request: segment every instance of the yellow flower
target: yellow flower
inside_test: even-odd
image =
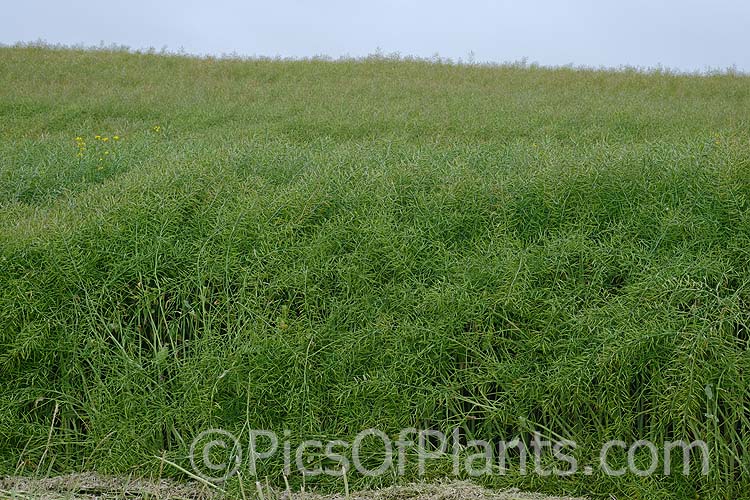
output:
[[[101,136],[100,135],[96,135],[95,138],[97,140],[101,139]]]
[[[118,139],[119,141],[120,137],[116,135],[114,137],[113,135],[113,140],[117,141]]]
[[[103,142],[107,142],[109,139],[108,137],[104,137],[101,139]]]
[[[83,141],[82,137],[79,136],[74,139],[78,142],[82,142]]]
[[[104,154],[104,155],[108,155],[111,153],[109,151],[105,151]]]

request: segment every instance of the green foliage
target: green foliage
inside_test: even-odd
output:
[[[159,469],[158,455],[186,467],[191,439],[206,428],[291,430],[293,436],[349,439],[370,426],[393,434],[405,427],[448,429],[457,426],[474,438],[509,439],[542,428],[578,442],[582,457],[595,458],[605,440],[706,440],[712,448],[710,476],[547,477],[510,475],[493,478],[496,485],[629,498],[734,498],[750,488],[750,355],[750,79],[739,75],[683,76],[673,74],[450,65],[376,58],[342,62],[197,59],[118,52],[2,48],[0,60],[0,473],[42,473],[85,469],[146,475]],[[106,160],[96,136],[120,138]],[[265,464],[265,473],[281,481],[279,462]],[[350,477],[354,487],[381,484],[373,479]]]

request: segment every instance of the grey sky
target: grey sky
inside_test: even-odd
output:
[[[465,59],[472,50],[477,61],[512,61],[524,58],[545,65],[632,66],[649,67],[657,65],[688,71],[734,66],[743,71],[750,71],[750,2],[743,0],[534,0],[394,1],[322,0],[318,2],[295,0],[272,0],[261,2],[230,0],[195,1],[184,0],[72,1],[34,0],[16,1],[4,0],[0,17],[0,44],[43,39],[51,43],[95,45],[117,43],[136,49],[152,47],[201,54],[236,53],[242,55],[291,56],[340,55],[363,56],[377,50],[427,57],[437,53],[444,57]]]

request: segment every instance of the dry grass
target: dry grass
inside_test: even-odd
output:
[[[165,480],[157,482],[109,477],[93,474],[75,474],[64,476],[35,480],[24,478],[7,478],[0,481],[0,495],[19,500],[200,500],[217,500],[223,497],[197,483],[183,484]],[[493,491],[465,481],[453,481],[437,483],[418,483],[402,486],[354,492],[348,500],[585,500],[580,498],[552,496],[524,493],[517,490]],[[307,492],[299,492],[289,493],[272,491],[265,494],[265,498],[277,500],[347,500],[345,496],[340,494],[324,495]]]

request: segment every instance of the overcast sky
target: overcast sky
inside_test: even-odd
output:
[[[658,65],[686,71],[735,67],[750,73],[750,0],[466,0],[393,0],[377,1],[341,0],[268,0],[264,2],[231,0],[192,1],[188,0],[69,1],[49,0],[2,1],[0,16],[0,43],[43,40],[52,43],[94,45],[119,43],[137,49],[152,47],[199,54],[229,54],[298,57],[320,55],[337,56],[361,56],[381,51],[428,57],[436,53],[443,57],[467,59],[472,51],[476,61],[516,61],[523,58],[543,65],[630,66],[651,67]]]

